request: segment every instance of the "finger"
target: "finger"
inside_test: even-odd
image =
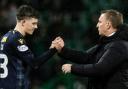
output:
[[[56,40],[51,42],[54,44],[57,44],[59,42]]]
[[[65,71],[65,69],[66,68],[62,67],[62,71]]]
[[[59,40],[60,38],[61,37],[57,37],[56,40]]]
[[[64,40],[60,37],[57,37],[56,40],[62,41]]]
[[[63,70],[64,74],[66,74],[66,70]]]
[[[67,70],[65,70],[65,74],[69,73],[69,71]]]

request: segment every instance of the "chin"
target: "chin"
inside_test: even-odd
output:
[[[33,31],[29,33],[31,35],[35,32]]]
[[[33,33],[28,34],[31,35],[33,35]]]
[[[33,35],[33,31],[32,33],[26,33],[29,35]]]

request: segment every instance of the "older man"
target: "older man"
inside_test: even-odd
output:
[[[53,42],[54,47],[58,50],[60,58],[61,57],[74,62],[78,64],[64,64],[62,67],[62,71],[65,73],[70,73],[82,76],[88,77],[89,79],[88,84],[88,88],[86,89],[128,89],[128,29],[126,25],[123,25],[123,15],[119,12],[115,10],[104,10],[106,11],[102,11],[98,21],[97,26],[99,33],[99,34],[101,37],[97,45],[93,47],[86,52],[82,52],[70,49],[65,47],[63,39],[59,37],[56,38]]]

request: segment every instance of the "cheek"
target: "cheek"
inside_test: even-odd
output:
[[[100,23],[98,31],[99,29],[99,32],[102,28],[102,25]]]
[[[100,25],[98,31],[99,29],[99,33],[102,33],[100,34],[104,33],[104,25]]]
[[[31,24],[27,24],[27,28],[30,29],[32,29],[32,25]]]
[[[105,28],[104,24],[102,24],[99,26],[100,30],[104,30]]]

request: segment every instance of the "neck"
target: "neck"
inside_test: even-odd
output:
[[[111,29],[111,31],[110,29],[106,35],[104,36],[109,37],[111,36],[115,34],[113,33],[115,33],[117,29]]]
[[[115,32],[113,32],[109,35],[107,36],[109,37],[115,34]]]
[[[24,36],[25,36],[25,33],[23,27],[22,28],[21,24],[17,23],[17,24],[14,29],[15,30],[19,32]]]

